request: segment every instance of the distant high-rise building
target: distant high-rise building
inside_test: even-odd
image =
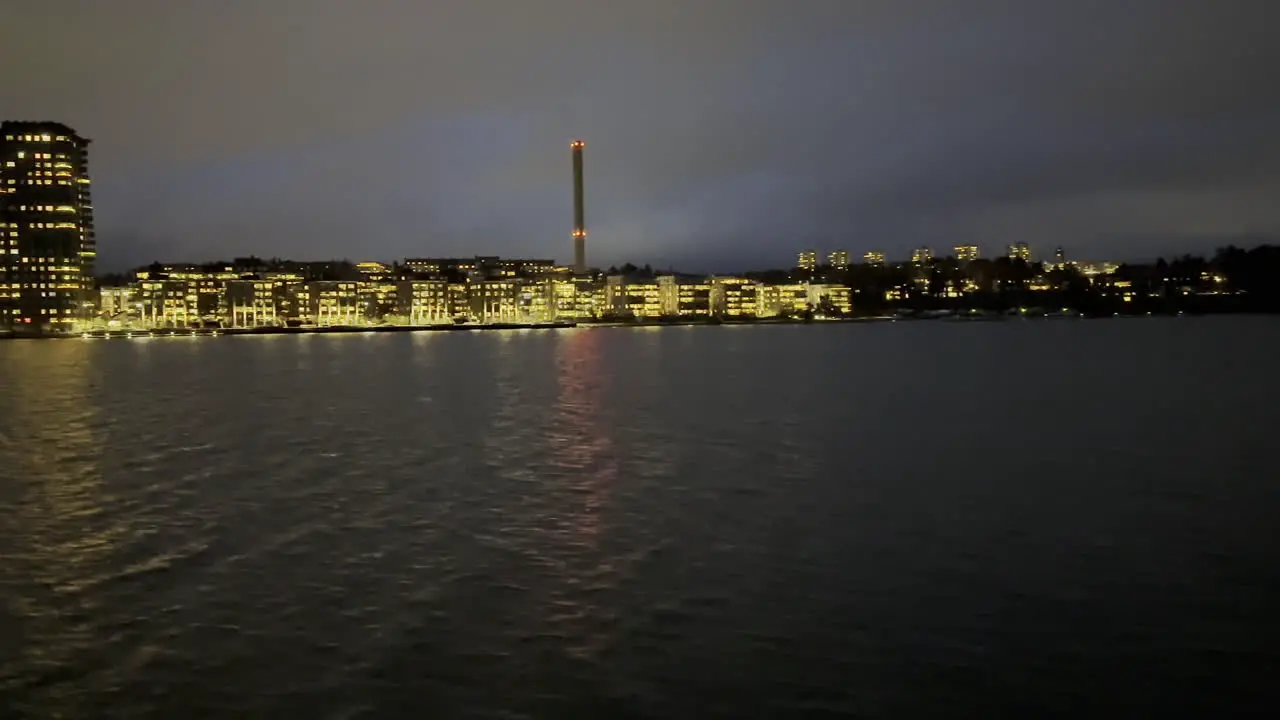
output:
[[[1065,250],[1062,246],[1058,246],[1055,250],[1054,257],[1055,264],[1059,266],[1063,266],[1067,263]]]
[[[797,265],[800,269],[812,272],[817,268],[817,252],[813,250],[805,250],[798,253]]]
[[[833,268],[837,270],[846,270],[849,266],[849,253],[845,250],[835,250],[828,254],[828,264]]]
[[[87,163],[87,148],[90,141],[63,124],[50,122],[7,121],[0,123],[0,327],[26,333],[65,332],[73,329],[78,321],[86,319],[92,310],[95,283],[96,249]]]
[[[933,250],[928,247],[920,247],[913,250],[911,258],[912,263],[917,264],[926,264],[932,261],[934,257]]]
[[[586,236],[584,198],[584,179],[583,156],[585,145],[584,141],[576,140],[571,143],[572,162],[574,182],[574,228],[573,232],[574,248],[574,271],[580,274],[585,273],[587,269],[585,251]]]
[[[885,263],[885,254],[881,251],[867,251],[863,257],[864,263],[875,266],[883,266]]]
[[[1031,257],[1031,252],[1029,246],[1026,242],[1018,242],[1007,247],[1006,256],[1015,260],[1020,259],[1030,263]]]
[[[979,248],[975,245],[956,245],[954,249],[955,256],[958,261],[965,262],[973,261],[979,259]]]

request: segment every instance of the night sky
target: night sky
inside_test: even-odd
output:
[[[1077,259],[1140,259],[1280,236],[1280,57],[1275,0],[789,0],[350,0],[51,0],[7,3],[0,11],[0,118],[62,120],[95,141],[91,162],[103,266],[220,259],[240,255],[391,260],[408,256],[497,254],[571,259],[570,139],[586,140],[588,256],[593,265],[633,262],[709,271],[788,265],[800,247],[906,254],[912,246],[977,242],[988,254],[1021,239],[1043,256],[1060,243]]]

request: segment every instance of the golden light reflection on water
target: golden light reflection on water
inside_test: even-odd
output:
[[[600,605],[604,597],[595,590],[610,586],[617,571],[609,554],[601,550],[600,541],[607,528],[603,516],[619,471],[614,446],[601,412],[609,376],[601,354],[602,333],[585,330],[557,334],[557,395],[548,440],[556,473],[552,479],[559,487],[549,488],[561,506],[547,518],[546,540],[556,547],[561,561],[557,564],[564,588],[554,596],[549,622],[566,625],[572,655],[594,658],[613,637],[606,627],[611,610]]]
[[[0,525],[4,530],[4,562],[0,564],[0,585],[10,590],[1,594],[9,612],[18,619],[24,631],[15,667],[0,673],[0,683],[40,684],[43,680],[30,674],[58,677],[79,654],[92,651],[97,596],[91,591],[118,550],[135,532],[126,519],[108,510],[112,500],[104,488],[101,467],[104,437],[97,395],[94,355],[98,352],[93,343],[76,341],[14,342],[0,349],[6,370],[0,381],[0,472],[4,485],[0,492]],[[55,687],[48,687],[50,703],[57,696]]]
[[[572,470],[570,488],[583,498],[576,512],[567,516],[567,529],[581,542],[594,546],[601,529],[599,511],[607,501],[610,487],[617,471],[611,438],[605,433],[606,425],[601,419],[602,392],[605,380],[600,354],[600,333],[577,332],[567,336],[559,345],[558,372],[559,395],[556,405],[556,433],[550,438],[558,466]]]

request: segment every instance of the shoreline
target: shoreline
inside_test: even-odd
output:
[[[910,322],[979,323],[1021,321],[1044,321],[1167,318],[1191,316],[1244,315],[1270,314],[1269,313],[1145,313],[1102,315],[1088,315],[1081,313],[1046,315],[983,315],[975,316],[953,315],[929,317],[909,316],[876,316],[841,318],[801,319],[708,320],[704,318],[662,321],[588,321],[568,322],[408,325],[296,327],[116,329],[45,335],[0,333],[0,340],[135,339],[170,337],[199,337],[376,333],[458,332],[506,330],[551,330],[577,328],[631,328],[753,326],[782,325],[815,325]]]

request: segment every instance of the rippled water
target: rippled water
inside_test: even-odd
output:
[[[40,717],[753,717],[1084,716],[1120,710],[1135,718],[1198,710],[1214,717],[1259,708],[1280,670],[1280,478],[1274,451],[1280,420],[1280,320],[1240,319],[637,329],[0,343],[0,715]]]

